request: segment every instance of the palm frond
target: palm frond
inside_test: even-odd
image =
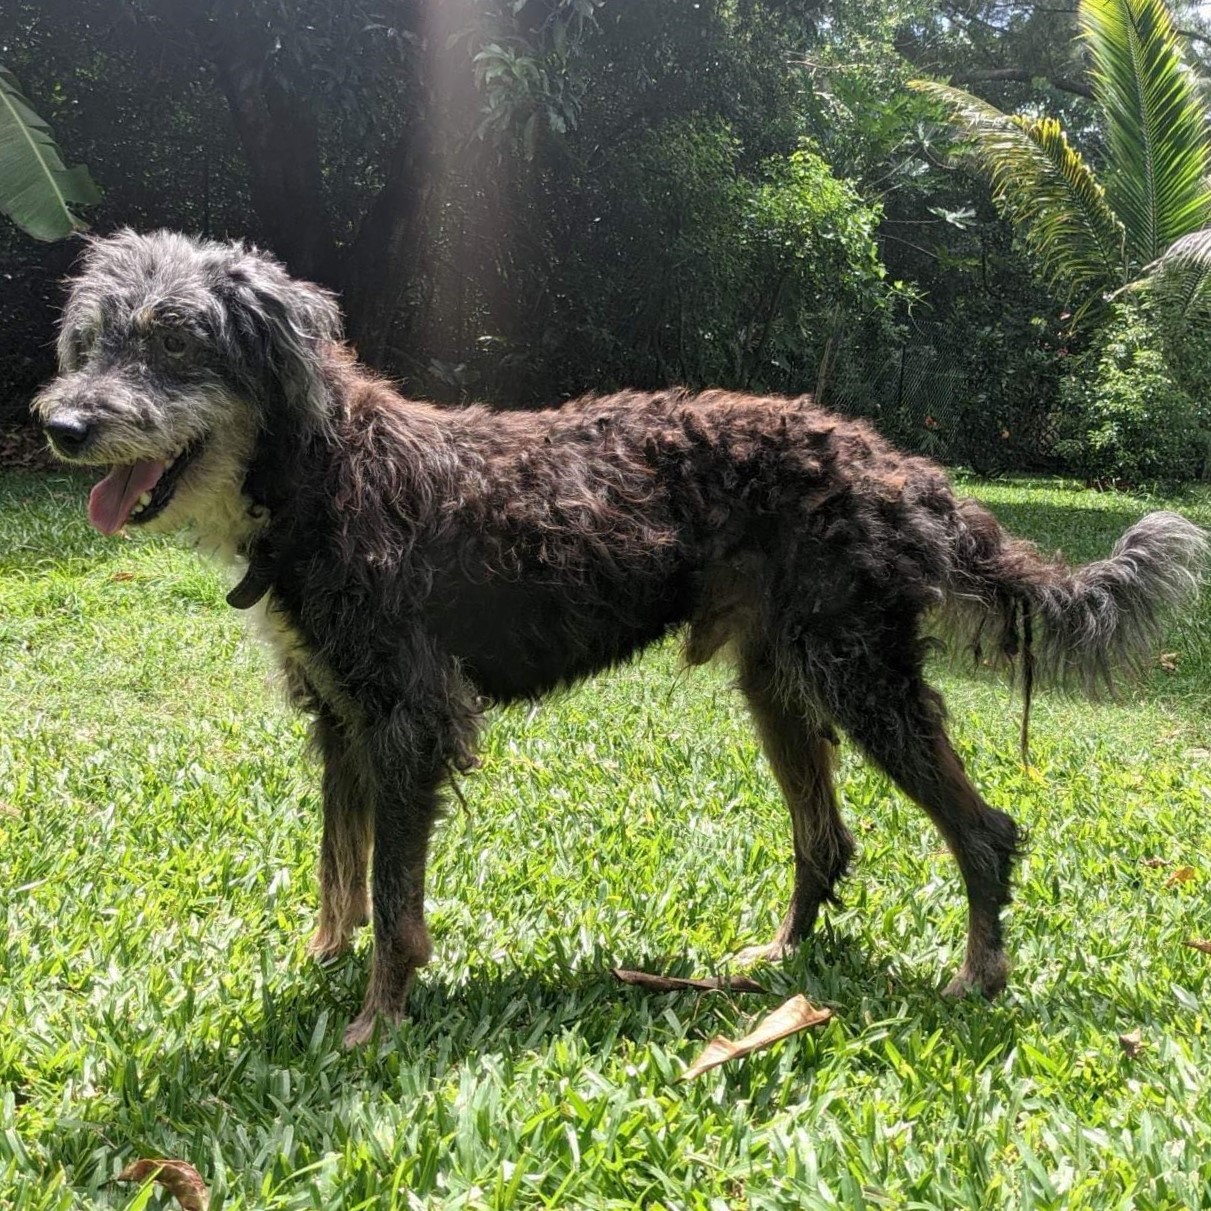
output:
[[[1157,259],[1173,241],[1203,226],[1211,215],[1211,199],[1205,181],[1209,165],[1206,112],[1198,93],[1196,83],[1183,59],[1181,42],[1163,0],[1081,0],[1079,15],[1082,36],[1089,49],[1094,93],[1105,112],[1111,172],[1105,177],[1108,203],[1125,226],[1129,259],[1137,270]]]
[[[991,181],[994,199],[1042,264],[1044,274],[1051,283],[1068,290],[1073,304],[1083,309],[1124,279],[1124,229],[1108,204],[1101,185],[1054,118],[1028,119],[1004,114],[983,100],[954,87],[927,81],[912,81],[909,85],[941,102],[952,122],[968,136],[970,152]]]
[[[1175,240],[1158,259],[1148,266],[1145,272],[1151,277],[1166,278],[1176,293],[1181,318],[1185,318],[1211,297],[1211,227],[1205,227]]]

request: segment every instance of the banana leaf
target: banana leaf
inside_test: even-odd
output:
[[[97,203],[101,195],[84,166],[67,167],[45,121],[38,116],[22,93],[16,78],[6,69],[0,66],[0,210],[35,239],[46,241],[60,239],[86,226],[72,208]]]

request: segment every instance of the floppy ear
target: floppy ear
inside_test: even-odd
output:
[[[291,278],[280,265],[253,249],[234,244],[227,250],[217,291],[221,299],[227,338],[238,374],[251,403],[258,407],[260,433],[245,474],[244,491],[256,506],[267,508],[272,515],[287,508],[300,482],[305,480],[314,438],[322,435],[336,422],[335,406],[325,368],[326,346],[343,339],[340,313],[333,295],[317,286]],[[268,556],[249,565],[269,566]]]
[[[244,362],[262,406],[268,405],[263,421],[267,429],[284,429],[301,435],[324,428],[332,421],[332,403],[324,370],[325,345],[343,340],[342,321],[334,296],[316,285],[291,278],[280,265],[254,251],[244,254],[228,268],[226,298],[229,317]],[[281,408],[287,414],[276,419],[273,413]]]

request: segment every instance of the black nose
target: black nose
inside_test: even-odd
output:
[[[91,424],[75,416],[66,416],[53,419],[47,422],[44,427],[47,434],[55,448],[62,454],[70,456],[79,454],[87,444],[92,432]]]

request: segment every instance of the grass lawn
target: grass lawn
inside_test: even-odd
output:
[[[436,953],[411,1000],[415,1018],[375,1051],[342,1052],[340,1031],[359,1006],[370,939],[329,969],[304,958],[316,902],[319,788],[302,727],[268,683],[268,659],[223,600],[226,584],[194,554],[170,542],[105,540],[86,527],[84,481],[6,473],[0,487],[0,1203],[11,1209],[169,1206],[165,1195],[110,1180],[137,1157],[183,1157],[202,1171],[216,1208],[601,1207],[1190,1208],[1211,1204],[1211,958],[1182,944],[1211,934],[1211,612],[1207,600],[1167,644],[1177,663],[1111,706],[1039,698],[1029,772],[1017,760],[1018,703],[1001,683],[943,674],[956,744],[985,795],[1032,831],[1007,929],[1015,964],[1009,991],[994,1005],[942,1002],[936,991],[961,960],[965,911],[956,869],[924,816],[845,749],[842,798],[861,850],[843,899],[795,959],[760,971],[772,994],[647,993],[612,982],[614,964],[689,975],[720,972],[727,953],[770,936],[789,893],[789,823],[723,669],[680,674],[672,646],[537,709],[500,712],[485,737],[485,769],[470,778],[435,842],[428,902]],[[1014,529],[1082,560],[1105,554],[1124,525],[1157,503],[1026,481],[967,484]],[[830,1024],[685,1084],[676,1079],[712,1034],[735,1035],[795,991],[835,1011]],[[1174,506],[1211,525],[1211,494]],[[1129,1057],[1118,1036],[1139,1030],[1143,1049]]]

